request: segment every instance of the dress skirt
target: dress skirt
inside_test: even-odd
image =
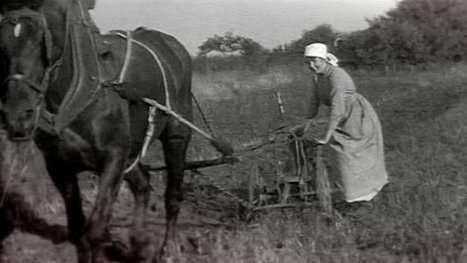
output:
[[[330,145],[334,156],[335,166],[337,169],[340,183],[346,202],[365,201],[369,201],[377,194],[388,181],[388,177],[385,165],[384,154],[384,146],[381,125],[378,117],[375,111],[369,102],[357,92],[347,104],[346,111],[346,115],[339,123],[338,127],[334,132]]]

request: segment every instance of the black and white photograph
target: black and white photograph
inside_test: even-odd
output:
[[[184,263],[224,263],[439,262],[448,263],[467,262],[467,0],[27,0],[0,0],[0,263],[103,263],[107,262]]]

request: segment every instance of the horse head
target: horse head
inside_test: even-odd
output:
[[[42,14],[27,8],[10,11],[3,15],[3,19],[0,23],[0,61],[1,66],[0,109],[4,124],[10,139],[22,140],[31,138],[37,125],[43,103],[43,98],[47,89],[48,77],[51,67],[49,56],[48,32],[46,23]]]

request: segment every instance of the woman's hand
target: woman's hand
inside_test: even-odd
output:
[[[320,145],[326,145],[328,142],[328,140],[324,139],[316,139],[316,137],[313,141],[315,144]]]
[[[298,125],[292,128],[291,127],[290,133],[291,133],[296,136],[298,137],[302,137],[305,133],[306,125],[304,124],[300,124],[302,125]]]
[[[324,139],[314,139],[314,142],[319,145],[324,145],[328,144],[330,140],[332,135],[332,131],[330,131],[332,130],[328,131]]]
[[[304,136],[307,132],[311,124],[311,121],[309,120],[304,123],[296,126],[291,129],[290,132],[295,135],[295,136],[300,137]]]

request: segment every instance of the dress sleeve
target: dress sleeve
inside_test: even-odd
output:
[[[335,130],[337,127],[341,119],[345,116],[346,112],[346,101],[345,97],[346,89],[346,84],[347,82],[345,76],[339,75],[341,74],[337,74],[331,77],[332,90],[331,91],[331,106],[329,120],[329,130]]]
[[[308,119],[313,119],[317,114],[319,109],[320,101],[318,90],[318,87],[317,80],[316,76],[313,76],[313,80],[311,90],[312,91],[311,94],[306,117]]]

